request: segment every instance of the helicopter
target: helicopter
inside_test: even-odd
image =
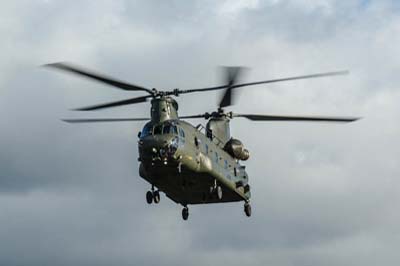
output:
[[[100,104],[74,109],[80,111],[90,111],[133,104],[143,103],[151,100],[150,118],[98,118],[62,119],[66,122],[72,123],[121,122],[146,121],[142,130],[138,133],[139,167],[139,175],[151,185],[151,189],[146,193],[146,200],[148,204],[159,203],[161,198],[160,191],[174,202],[183,206],[182,213],[183,220],[187,220],[189,216],[189,210],[188,205],[201,204],[235,202],[244,201],[244,213],[248,218],[252,213],[250,202],[251,195],[249,177],[244,166],[241,162],[250,159],[250,152],[246,149],[241,141],[232,137],[230,133],[230,121],[235,118],[245,118],[252,121],[299,121],[322,122],[352,122],[358,120],[358,117],[283,116],[277,115],[249,114],[241,114],[225,111],[225,108],[233,104],[235,90],[242,87],[304,79],[318,78],[331,76],[346,75],[349,71],[338,71],[244,83],[238,83],[238,79],[243,67],[225,67],[225,83],[219,86],[191,89],[181,89],[163,90],[151,89],[129,83],[65,62],[51,63],[43,66],[74,74],[127,91],[141,92],[145,95],[124,100]],[[178,116],[178,104],[175,98],[182,94],[213,91],[224,90],[216,111],[196,115]],[[205,127],[201,124],[195,126],[184,120],[203,118],[207,120]]]

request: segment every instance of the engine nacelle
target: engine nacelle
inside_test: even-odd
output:
[[[244,147],[241,141],[237,139],[231,138],[226,144],[225,143],[224,150],[230,154],[233,157],[240,160],[245,160],[249,159],[250,155],[249,151],[246,149]]]

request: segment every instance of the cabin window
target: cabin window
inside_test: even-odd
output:
[[[209,150],[209,148],[207,144],[205,144],[205,153],[208,154]]]
[[[218,165],[219,159],[219,157],[217,152],[215,152],[215,161]]]
[[[209,137],[209,139],[213,140],[213,137],[212,130],[208,128],[206,130],[206,135],[208,139]]]
[[[140,136],[142,138],[152,134],[153,128],[153,126],[151,125],[145,125],[145,127],[144,127]]]
[[[234,169],[234,176],[237,176],[237,170],[235,166]]]

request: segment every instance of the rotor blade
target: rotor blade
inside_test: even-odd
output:
[[[69,123],[83,123],[102,122],[121,122],[140,121],[147,121],[151,119],[147,118],[95,118],[93,119],[62,119],[62,121]]]
[[[85,107],[75,109],[73,110],[80,111],[88,111],[101,109],[113,107],[126,105],[139,103],[146,102],[148,98],[153,97],[150,95],[146,95],[148,96],[144,96],[133,98],[120,101],[112,102],[101,104]]]
[[[232,89],[233,85],[237,82],[239,74],[241,73],[241,67],[225,67],[226,81],[228,86],[223,95],[220,101],[219,106],[221,108],[232,105],[233,100],[233,93]]]
[[[236,88],[255,85],[263,84],[280,82],[294,80],[305,79],[316,78],[332,76],[345,75],[349,74],[349,71],[345,70],[347,71],[340,71],[321,73],[314,74],[310,75],[298,76],[286,78],[275,79],[262,81],[246,83],[239,84],[231,86],[231,88]],[[230,86],[228,85],[221,85],[223,86],[219,86],[203,88],[184,90],[179,90],[178,93],[180,94],[196,92],[200,92],[216,90],[227,88]]]
[[[207,114],[201,114],[199,115],[182,116],[179,116],[180,119],[184,119],[199,118],[206,118],[207,116]]]
[[[282,116],[268,115],[246,114],[234,114],[231,116],[236,117],[243,117],[253,121],[303,121],[324,122],[352,122],[357,120],[361,118],[357,117],[333,117],[301,116]]]
[[[105,75],[99,74],[92,71],[81,68],[68,63],[63,62],[59,62],[57,63],[47,64],[43,66],[57,69],[69,72],[75,74],[107,84],[124,90],[133,91],[145,91],[151,94],[153,94],[151,90],[143,87],[132,84],[127,83],[107,76]]]
[[[247,86],[263,84],[269,83],[273,83],[287,81],[303,79],[317,78],[324,77],[332,76],[345,75],[349,74],[349,71],[345,70],[346,71],[341,71],[322,73],[308,75],[300,76],[285,78],[269,80],[256,82],[246,83],[235,85],[234,88],[242,87]]]

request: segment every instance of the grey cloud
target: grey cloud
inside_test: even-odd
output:
[[[216,3],[208,1],[162,3],[154,1],[82,1],[78,4],[60,1],[18,1],[1,4],[1,26],[0,129],[0,264],[9,265],[137,265],[238,264],[319,265],[376,265],[378,261],[393,264],[397,263],[398,225],[397,202],[399,197],[398,138],[399,99],[397,70],[399,59],[397,50],[398,6],[396,2],[328,1],[268,1],[231,8],[233,2]],[[241,203],[192,207],[188,224],[180,220],[180,207],[163,197],[160,206],[147,206],[143,196],[149,185],[137,176],[136,134],[142,124],[71,126],[60,122],[58,118],[88,116],[147,116],[149,106],[144,104],[91,114],[71,113],[67,108],[127,97],[133,95],[74,77],[36,68],[41,64],[61,60],[72,61],[138,84],[163,88],[183,87],[187,88],[218,84],[216,66],[236,64],[252,67],[245,80],[255,80],[344,68],[349,68],[353,74],[347,77],[304,81],[242,89],[238,103],[231,109],[243,112],[366,116],[363,120],[350,125],[253,123],[239,119],[232,121],[232,133],[249,147],[253,157],[246,163],[252,186],[254,215],[250,220],[243,216]],[[207,95],[190,95],[179,97],[181,113],[188,114],[214,110],[218,92]]]

